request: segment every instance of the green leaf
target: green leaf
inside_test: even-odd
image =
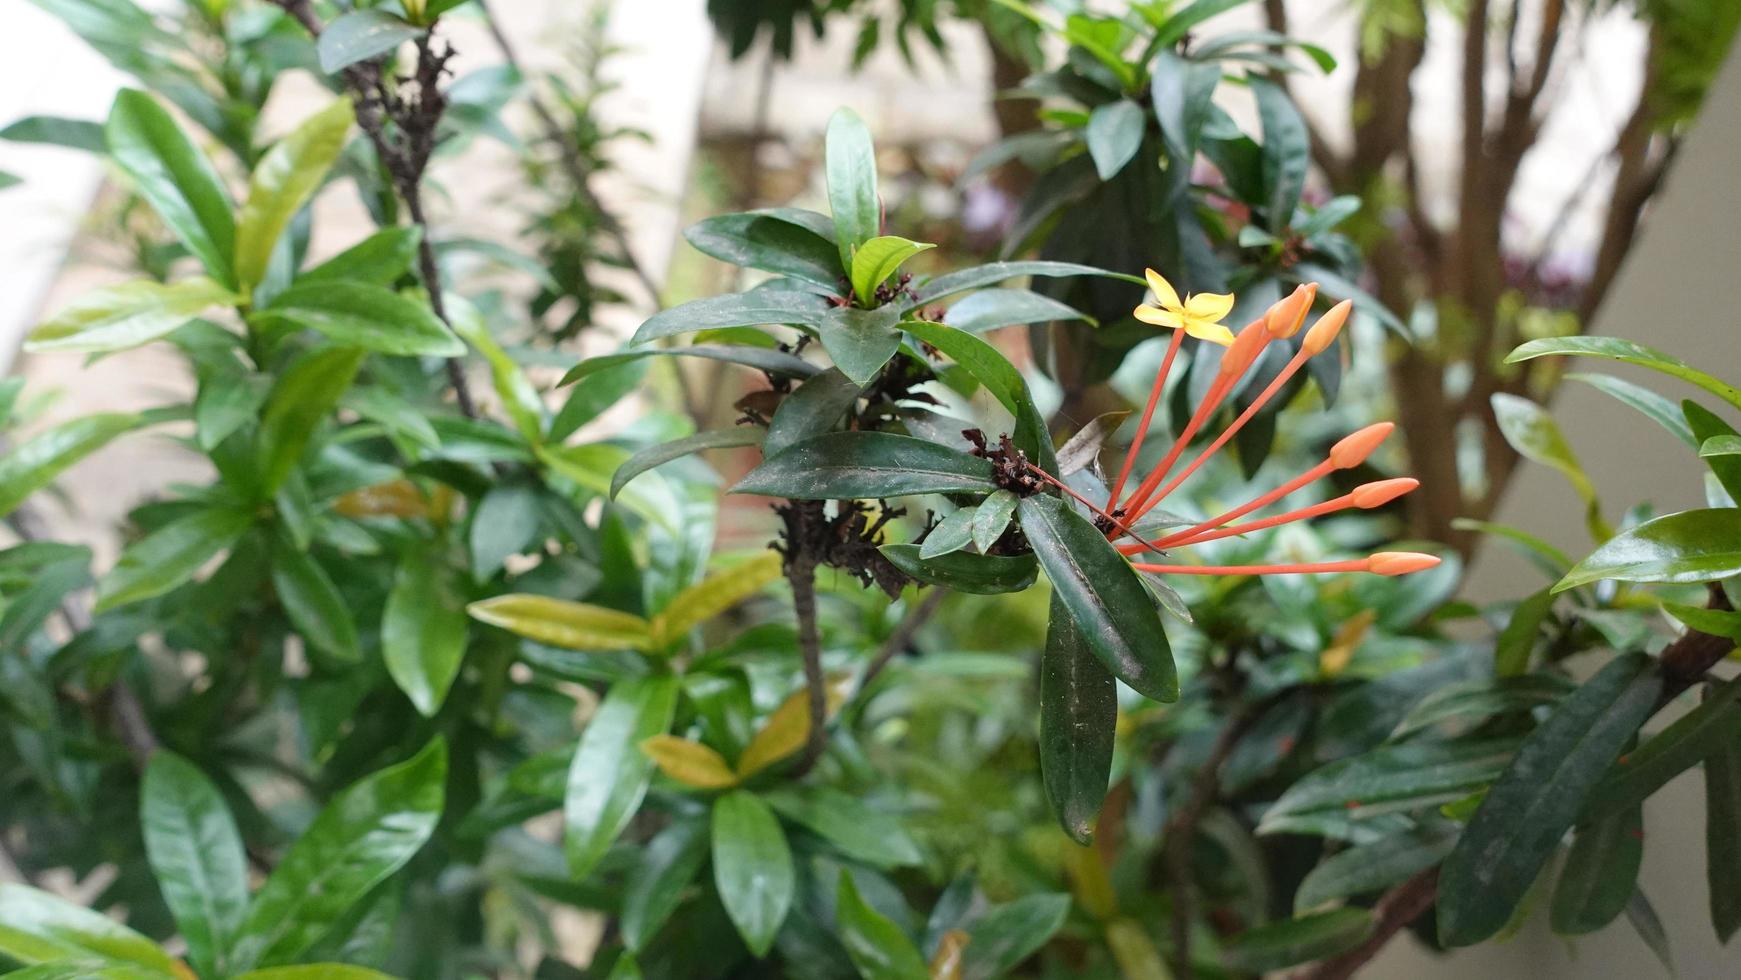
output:
[[[791,208],[774,208],[712,217],[688,228],[683,235],[693,247],[711,257],[742,267],[759,269],[817,284],[838,293],[843,275],[842,259],[833,240],[833,224],[827,216]]]
[[[830,843],[846,858],[879,868],[919,865],[922,859],[919,849],[897,817],[872,808],[853,795],[826,787],[784,787],[765,794],[764,799],[781,816],[815,833]]]
[[[971,333],[980,333],[1007,326],[1070,320],[1085,320],[1093,324],[1092,318],[1059,301],[1025,289],[1010,288],[980,290],[951,305],[944,315],[944,322],[955,329]]]
[[[673,596],[662,610],[652,619],[650,628],[655,649],[666,647],[686,637],[691,630],[754,595],[783,575],[783,559],[779,553],[769,550],[749,559],[738,562],[718,570]]]
[[[357,244],[320,264],[297,275],[292,285],[299,286],[317,282],[346,281],[388,286],[406,274],[416,259],[422,236],[420,224],[382,228]]]
[[[1741,573],[1741,511],[1734,508],[1702,509],[1667,515],[1619,532],[1571,569],[1553,588],[1556,593],[1603,579],[1643,583],[1687,583],[1713,581]]]
[[[1014,493],[1008,490],[998,490],[989,496],[973,511],[972,524],[973,541],[982,553],[989,551],[1003,534],[1014,514],[1018,501]]]
[[[920,546],[919,557],[927,561],[960,551],[972,542],[972,530],[975,508],[967,507],[952,512],[932,529]]]
[[[1014,443],[1036,464],[1050,472],[1057,468],[1050,433],[1032,398],[1027,385],[1021,374],[1002,353],[979,337],[944,325],[914,321],[903,324],[910,334],[951,358],[983,385],[1015,419]]]
[[[1675,777],[1715,753],[1736,728],[1741,712],[1735,701],[1741,696],[1741,681],[1730,680],[1718,687],[1696,707],[1616,761],[1590,793],[1584,812],[1587,817],[1595,819],[1625,812],[1641,804]]]
[[[1668,973],[1673,977],[1675,970],[1667,935],[1659,917],[1642,891],[1635,890],[1625,909],[1629,923]]]
[[[1536,674],[1473,680],[1438,688],[1419,701],[1398,725],[1392,736],[1398,738],[1452,719],[1485,719],[1497,715],[1524,711],[1557,701],[1574,687],[1571,683],[1553,675]]]
[[[1257,832],[1268,833],[1287,819],[1301,815],[1330,813],[1355,821],[1398,811],[1416,810],[1458,800],[1486,786],[1505,769],[1519,743],[1511,738],[1474,741],[1439,742],[1418,740],[1385,746],[1320,767],[1294,783],[1266,810]]]
[[[842,869],[839,876],[835,908],[839,936],[860,976],[866,980],[926,980],[930,975],[924,958],[909,936],[895,922],[868,905],[860,895],[849,871]]]
[[[381,628],[382,655],[389,675],[421,714],[431,718],[439,710],[461,666],[467,643],[467,615],[451,572],[436,555],[409,548],[402,557],[386,601]]]
[[[1662,605],[1664,611],[1690,629],[1713,635],[1741,641],[1741,612],[1700,607],[1665,601]]]
[[[1420,827],[1341,851],[1323,860],[1301,881],[1294,898],[1294,914],[1299,915],[1326,903],[1383,890],[1437,864],[1451,851],[1458,835],[1454,827],[1441,823]]]
[[[1534,340],[1521,345],[1506,358],[1506,363],[1518,363],[1538,357],[1552,355],[1594,356],[1636,365],[1660,372],[1683,380],[1709,391],[1736,407],[1741,409],[1741,391],[1732,386],[1669,355],[1637,343],[1616,338],[1596,336],[1577,336]]]
[[[272,255],[285,228],[323,182],[342,149],[354,116],[350,98],[341,98],[308,118],[269,150],[252,171],[249,190],[235,227],[235,275],[243,291],[250,290],[265,279]],[[323,33],[323,44],[331,30]]]
[[[158,751],[150,758],[141,787],[141,826],[150,866],[188,950],[192,967],[203,976],[229,975],[228,954],[237,937],[249,900],[247,859],[237,826],[219,790],[195,765],[169,751]]]
[[[267,399],[257,440],[257,451],[263,491],[273,493],[282,485],[299,462],[316,428],[331,412],[354,379],[365,357],[365,350],[348,347],[329,347],[306,354],[289,367],[279,378]]]
[[[426,35],[426,31],[378,7],[346,13],[332,20],[320,34],[316,47],[321,71],[333,75],[355,63],[391,53],[404,43]]]
[[[235,975],[235,980],[395,980],[390,976],[370,968],[340,963],[317,963],[305,965],[285,966],[250,971]]]
[[[1121,171],[1136,154],[1142,143],[1146,122],[1146,115],[1138,105],[1128,98],[1096,106],[1090,115],[1084,131],[1085,144],[1101,181],[1109,181]]]
[[[826,298],[811,293],[792,291],[758,290],[750,292],[709,297],[681,304],[659,312],[642,324],[630,340],[631,346],[641,346],[655,340],[690,332],[745,326],[779,324],[818,327],[830,306]],[[572,374],[563,383],[574,380]],[[694,354],[695,347],[686,352]]]
[[[237,237],[230,198],[214,168],[167,111],[145,92],[124,90],[117,95],[104,131],[111,157],[142,196],[216,281],[231,288],[237,284],[232,257]]]
[[[1558,548],[1539,537],[1517,528],[1506,525],[1463,518],[1457,518],[1452,521],[1452,529],[1469,531],[1501,537],[1514,546],[1516,550],[1556,579],[1562,576],[1572,563],[1570,557]]]
[[[920,439],[872,431],[854,431],[829,434],[801,441],[753,469],[729,490],[733,493],[753,493],[797,499],[870,499],[927,493],[988,492],[996,489],[989,461]]]
[[[380,286],[356,282],[333,281],[297,284],[275,296],[269,305],[253,313],[253,319],[315,330],[342,345],[392,355],[414,356],[423,355],[449,357],[463,355],[466,348],[427,306]]]
[[[843,270],[852,268],[855,251],[879,234],[881,226],[881,204],[878,196],[876,162],[870,132],[861,118],[850,109],[842,107],[835,112],[828,123],[825,140],[825,167],[829,200],[835,228],[835,238]]]
[[[1741,460],[1722,453],[1708,455],[1702,451],[1704,446],[1725,437],[1736,437],[1736,430],[1721,418],[1691,400],[1684,400],[1681,404],[1681,411],[1701,449],[1700,456],[1733,500],[1741,500]]]
[[[1042,780],[1052,809],[1066,833],[1081,845],[1090,843],[1110,781],[1118,710],[1115,678],[1085,644],[1059,593],[1053,592],[1046,641],[1040,664],[1040,714],[1039,757]]]
[[[1309,141],[1304,121],[1285,89],[1268,79],[1252,77],[1247,81],[1255,97],[1263,133],[1262,148],[1262,169],[1269,229],[1277,232],[1290,226],[1302,192],[1309,167]]]
[[[509,556],[524,552],[538,540],[543,524],[541,492],[527,481],[503,482],[492,488],[479,500],[472,515],[468,539],[474,577],[480,580],[488,579],[501,569]]]
[[[1741,718],[1732,710],[1723,713],[1724,730],[1704,764],[1706,830],[1706,871],[1711,919],[1720,943],[1727,944],[1741,926]]]
[[[546,431],[546,441],[560,444],[585,425],[595,420],[630,393],[638,389],[645,376],[647,365],[642,357],[631,357],[613,366],[589,372],[580,378]]]
[[[707,858],[709,851],[708,823],[698,819],[679,819],[654,836],[641,852],[638,867],[625,886],[619,924],[626,944],[631,951],[642,952],[676,909]]]
[[[9,514],[34,493],[47,486],[63,471],[121,434],[139,426],[141,417],[133,414],[104,413],[85,416],[62,423],[40,433],[0,457],[0,517]]]
[[[480,352],[490,366],[493,386],[506,412],[523,438],[534,446],[543,442],[545,406],[536,389],[519,364],[492,336],[483,317],[472,304],[458,296],[447,296],[447,304],[454,331],[469,344]],[[464,353],[462,349],[452,353]]]
[[[613,474],[608,495],[614,499],[624,486],[636,477],[665,463],[706,450],[760,445],[766,431],[754,426],[746,426],[706,431],[643,449],[627,459]]]
[[[254,523],[254,515],[245,511],[221,508],[206,508],[167,524],[125,548],[115,566],[98,584],[95,611],[100,612],[164,594],[182,585],[217,555],[232,546]]]
[[[111,352],[133,348],[166,335],[210,307],[238,303],[241,297],[209,278],[198,276],[171,284],[142,280],[87,291],[30,332],[23,348],[29,352],[70,351]]]
[[[1644,387],[1614,376],[1577,373],[1566,375],[1568,379],[1581,381],[1590,385],[1645,415],[1681,441],[1697,449],[1698,445],[1686,420],[1672,401]]]
[[[1615,657],[1587,682],[1560,702],[1554,712],[1525,739],[1512,763],[1490,789],[1445,865],[1439,886],[1438,920],[1441,940],[1450,946],[1468,945],[1490,937],[1504,927],[1583,808],[1590,791],[1646,718],[1654,711],[1663,683],[1648,656],[1628,654]]]
[[[1578,935],[1593,932],[1609,924],[1623,912],[1634,891],[1643,855],[1642,808],[1634,806],[1579,826],[1554,892],[1550,912],[1551,927],[1557,934]]]
[[[855,294],[862,306],[869,307],[875,305],[877,288],[890,278],[908,259],[921,252],[935,248],[935,244],[914,242],[898,236],[877,236],[867,241],[854,252],[851,261],[851,280]]]
[[[870,310],[844,306],[829,310],[821,319],[818,329],[823,346],[835,363],[848,378],[861,385],[869,383],[900,347],[901,335],[897,326],[899,311],[891,305]]]
[[[772,810],[759,798],[746,790],[735,790],[717,798],[712,807],[712,852],[715,884],[727,913],[748,948],[758,958],[766,956],[792,904],[795,888],[794,866],[788,843]]]
[[[1155,43],[1160,46],[1170,46],[1185,38],[1192,28],[1212,17],[1250,2],[1252,0],[1196,0],[1168,16],[1157,32]]]
[[[15,882],[0,882],[0,954],[25,964],[49,961],[92,959],[142,966],[172,976],[177,975],[178,962],[149,939],[96,911],[89,910],[54,895]]]
[[[282,537],[272,556],[272,579],[276,593],[292,624],[311,646],[341,664],[361,663],[362,656],[356,627],[347,601],[327,574],[306,551]]]
[[[1083,275],[1112,278],[1146,287],[1146,281],[1139,277],[1081,264],[1055,261],[1029,260],[990,263],[938,276],[919,285],[916,290],[917,297],[906,308],[927,305],[956,294],[1016,278],[1029,276],[1060,277]]]
[[[1501,677],[1518,677],[1528,670],[1530,657],[1540,632],[1540,627],[1549,615],[1555,596],[1551,589],[1543,589],[1519,602],[1496,641],[1494,656],[1495,673]]]
[[[914,544],[890,544],[881,547],[880,552],[902,572],[924,583],[971,594],[997,594],[1025,591],[1037,579],[1038,565],[1032,555],[1006,556],[991,556],[957,552],[931,559],[924,559],[920,557],[921,546]]]
[[[1232,969],[1256,972],[1267,972],[1330,957],[1359,945],[1370,935],[1374,927],[1372,913],[1367,909],[1343,908],[1248,929],[1226,940],[1222,946],[1223,959]]]
[[[648,649],[652,644],[650,624],[640,616],[594,605],[532,594],[508,594],[471,603],[466,610],[474,618],[541,643],[577,650],[599,652]]]
[[[298,958],[375,887],[412,859],[433,833],[443,810],[448,756],[445,741],[438,736],[409,760],[367,776],[335,795],[287,852],[253,898],[234,962],[259,966],[276,966]]]
[[[0,140],[57,146],[102,154],[107,150],[103,125],[97,122],[47,115],[35,115],[18,119],[0,129]]]
[[[1094,526],[1051,496],[1024,497],[1018,508],[1021,526],[1062,603],[1074,621],[1082,642],[1121,680],[1145,697],[1164,702],[1178,700],[1178,682],[1167,637],[1154,604],[1136,571]]]
[[[583,731],[569,771],[564,808],[565,832],[564,847],[571,874],[578,880],[587,877],[638,810],[650,781],[653,763],[638,747],[642,741],[669,731],[680,687],[679,679],[669,674],[627,679],[612,685]]]
[[[1071,904],[1070,896],[1058,892],[1027,895],[989,910],[968,928],[970,939],[961,980],[989,980],[1010,975],[1018,965],[1046,944],[1064,926]]]
[[[1614,532],[1602,519],[1596,491],[1552,417],[1540,406],[1526,398],[1504,393],[1492,395],[1491,404],[1501,433],[1513,449],[1526,458],[1558,470],[1568,479],[1586,507],[1586,522],[1593,537],[1599,541],[1607,538]]]
[[[645,358],[655,356],[690,356],[735,363],[783,377],[808,378],[820,372],[820,368],[798,357],[783,351],[747,346],[694,345],[685,347],[643,349],[590,358],[578,364],[559,381],[558,387],[579,382],[605,372],[617,373],[619,369]]]
[[[802,440],[831,431],[854,406],[863,387],[849,378],[838,368],[831,368],[806,380],[781,402],[771,419],[762,445],[764,457],[771,457]]]

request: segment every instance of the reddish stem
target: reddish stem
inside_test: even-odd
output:
[[[1145,437],[1150,428],[1152,420],[1175,358],[1181,348],[1186,334],[1183,329],[1176,329],[1174,333],[1155,380],[1151,393],[1132,442],[1128,449],[1119,473],[1108,497],[1109,507],[1115,507],[1136,461]]]

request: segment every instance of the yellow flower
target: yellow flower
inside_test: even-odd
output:
[[[1144,304],[1136,308],[1133,315],[1142,322],[1173,329],[1183,329],[1188,336],[1225,346],[1231,345],[1235,339],[1233,333],[1219,322],[1233,309],[1234,295],[1205,293],[1193,294],[1182,302],[1177,292],[1165,278],[1152,269],[1144,271],[1157,305]]]

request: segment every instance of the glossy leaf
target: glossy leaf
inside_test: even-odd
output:
[[[388,286],[406,274],[415,261],[422,236],[420,225],[386,227],[375,232],[357,244],[314,267],[296,275],[293,285],[306,285],[317,282],[349,282]]]
[[[317,50],[321,71],[334,74],[355,63],[391,53],[404,43],[425,35],[425,31],[382,9],[372,8],[352,11],[335,18],[319,35]]]
[[[286,480],[301,458],[316,428],[331,412],[355,378],[365,356],[364,350],[347,347],[333,347],[314,351],[297,361],[279,377],[270,394],[262,414],[257,446],[262,487],[267,493],[275,492]]]
[[[833,224],[827,216],[791,208],[772,208],[708,218],[685,230],[684,236],[693,247],[709,256],[742,267],[758,269],[810,282],[836,292],[844,275],[841,258],[833,240]]]
[[[1036,464],[1050,472],[1057,468],[1049,430],[1033,401],[1027,385],[1020,373],[996,348],[976,336],[944,325],[913,321],[903,324],[909,333],[951,358],[983,385],[1015,419],[1014,443]]]
[[[945,313],[944,322],[953,328],[971,333],[981,333],[1007,326],[1075,320],[1086,320],[1093,324],[1092,318],[1059,301],[1025,289],[1001,288],[980,290],[951,305]]]
[[[875,306],[877,288],[890,278],[908,260],[916,254],[937,247],[933,244],[916,242],[897,236],[884,236],[880,235],[865,242],[853,253],[851,261],[851,280],[855,294],[863,307]]]
[[[1727,945],[1741,926],[1741,721],[1731,709],[1724,713],[1724,733],[1704,762],[1706,870],[1712,924],[1719,941]]]
[[[704,345],[682,347],[642,349],[590,358],[575,366],[559,381],[559,386],[565,386],[652,356],[690,356],[735,363],[783,377],[807,378],[818,373],[821,369],[802,359],[786,352],[759,347]]]
[[[117,436],[138,426],[142,420],[137,415],[120,413],[101,413],[88,415],[59,424],[40,433],[0,456],[0,517],[9,514],[34,493],[48,486],[61,472],[106,444]]]
[[[1158,701],[1174,701],[1180,694],[1168,640],[1154,604],[1137,573],[1094,526],[1051,496],[1035,496],[1022,499],[1018,511],[1021,525],[1064,608],[1075,622],[1080,639],[1117,677],[1142,695]]]
[[[649,622],[639,616],[595,605],[530,594],[509,594],[471,603],[466,610],[475,619],[545,644],[584,651],[643,650],[653,646]]]
[[[725,789],[736,785],[740,779],[718,752],[706,745],[668,734],[659,734],[643,740],[638,747],[668,777],[687,786],[704,790]]]
[[[1439,887],[1438,919],[1441,939],[1450,946],[1468,945],[1491,936],[1504,927],[1562,838],[1580,814],[1592,788],[1654,709],[1663,684],[1650,659],[1636,653],[1617,656],[1579,689],[1561,701],[1553,713],[1527,737],[1507,770],[1492,786],[1445,865]]]
[[[1223,958],[1234,969],[1257,972],[1267,972],[1330,957],[1359,945],[1371,934],[1374,924],[1372,913],[1366,909],[1344,908],[1255,927],[1238,934],[1225,941],[1222,948]]]
[[[1575,336],[1534,340],[1521,345],[1506,358],[1506,363],[1516,363],[1543,356],[1556,355],[1593,356],[1632,364],[1660,372],[1694,384],[1727,401],[1731,405],[1741,409],[1741,391],[1732,386],[1673,357],[1640,344],[1616,338],[1595,336]]]
[[[104,130],[111,160],[127,175],[139,193],[216,281],[228,287],[236,284],[233,257],[237,235],[229,195],[215,169],[168,112],[151,96],[131,89],[118,93]]]
[[[708,822],[695,819],[676,820],[655,836],[642,851],[635,873],[630,876],[623,894],[622,914],[619,923],[625,943],[631,951],[641,952],[678,907],[686,890],[690,888],[709,852]]]
[[[838,368],[831,368],[806,380],[783,399],[770,420],[762,446],[765,457],[772,457],[799,441],[831,431],[854,406],[863,387],[849,378]]]
[[[100,612],[164,594],[185,583],[212,559],[235,543],[254,523],[253,515],[243,511],[220,508],[204,508],[161,527],[125,548],[113,569],[98,582],[96,610]]]
[[[272,579],[277,596],[292,624],[310,645],[336,662],[348,664],[361,662],[362,655],[356,626],[346,600],[325,570],[304,550],[283,539],[272,555]]]
[[[174,975],[180,964],[147,938],[100,913],[82,907],[50,893],[13,882],[0,882],[0,954],[25,964],[68,959],[112,960]]]
[[[1612,531],[1602,519],[1596,491],[1552,417],[1539,404],[1519,396],[1501,393],[1491,397],[1492,408],[1502,434],[1513,449],[1530,460],[1556,469],[1566,477],[1585,505],[1592,536],[1599,540],[1605,539]]]
[[[1071,905],[1069,895],[1054,893],[1041,893],[1027,895],[990,909],[970,927],[963,980],[983,980],[1010,975],[1021,963],[1051,940],[1066,921]]]
[[[928,493],[989,492],[996,489],[989,461],[921,439],[879,432],[855,431],[823,435],[799,442],[750,471],[729,491],[801,499],[869,499]]]
[[[1057,591],[1052,594],[1046,644],[1040,663],[1040,714],[1039,757],[1042,780],[1052,809],[1066,833],[1078,843],[1089,844],[1110,782],[1118,712],[1115,678],[1087,646]]]
[[[1640,805],[1678,775],[1716,753],[1741,723],[1741,709],[1736,702],[1741,696],[1741,681],[1731,680],[1719,686],[1693,709],[1616,761],[1591,791],[1584,812],[1589,819],[1597,819],[1626,812]]]
[[[235,230],[235,273],[242,289],[248,290],[264,280],[278,241],[294,216],[320,187],[343,147],[354,116],[350,98],[340,98],[310,117],[268,151],[255,166]]]
[[[1414,741],[1388,745],[1326,765],[1297,780],[1266,810],[1257,832],[1271,832],[1289,818],[1316,813],[1332,813],[1359,820],[1402,810],[1416,810],[1460,799],[1484,787],[1505,770],[1519,743],[1511,739],[1488,739],[1468,742]]]
[[[1580,562],[1552,588],[1559,592],[1604,579],[1643,583],[1691,583],[1718,580],[1741,572],[1741,511],[1730,507],[1688,511],[1667,515],[1619,532]]]
[[[1057,462],[1060,476],[1065,476],[1088,468],[1097,461],[1105,443],[1117,430],[1130,413],[1126,411],[1102,413],[1077,431],[1058,451]],[[1188,522],[1181,526],[1190,526]]]
[[[1555,702],[1574,688],[1571,683],[1553,675],[1536,674],[1475,680],[1438,688],[1416,703],[1396,728],[1392,736],[1396,738],[1451,720],[1481,720],[1497,715],[1524,711]]]
[[[745,779],[794,754],[805,745],[809,737],[811,717],[807,690],[799,690],[791,695],[771,712],[738,759],[736,769]],[[824,692],[825,717],[831,716],[844,701],[846,691],[841,683],[830,682]]]
[[[757,958],[766,956],[792,904],[795,888],[795,874],[790,848],[774,814],[763,800],[744,790],[735,790],[715,800],[712,810],[712,850],[715,884],[727,913],[748,948]]]
[[[1135,155],[1141,145],[1145,130],[1146,114],[1137,104],[1128,98],[1096,106],[1091,113],[1084,131],[1085,144],[1101,181],[1110,181]]]
[[[333,797],[285,855],[253,898],[235,958],[238,963],[274,967],[296,959],[333,926],[346,911],[412,858],[433,833],[443,808],[447,767],[447,745],[438,737],[411,759],[363,778]]]
[[[1579,826],[1554,892],[1550,912],[1550,922],[1554,931],[1563,935],[1580,935],[1601,929],[1622,913],[1635,890],[1643,855],[1643,815],[1637,805]]]
[[[658,339],[692,332],[741,326],[788,325],[819,326],[831,307],[825,298],[807,292],[762,290],[699,299],[664,310],[645,321],[631,338],[631,346],[644,345]]]
[[[1019,499],[1010,490],[999,490],[990,495],[973,511],[972,524],[973,541],[982,553],[989,551],[1003,534],[1014,514]]]
[[[935,526],[920,545],[919,558],[927,561],[958,552],[971,543],[973,523],[976,508],[962,508],[951,513]]]
[[[1265,201],[1270,229],[1278,231],[1291,225],[1303,190],[1310,162],[1309,139],[1305,123],[1293,101],[1281,86],[1267,79],[1252,78],[1250,86],[1255,97],[1263,132],[1262,151],[1263,182],[1267,196]]]
[[[1085,275],[1118,279],[1140,286],[1146,286],[1146,281],[1139,277],[1076,263],[1038,260],[990,263],[938,276],[918,285],[916,289],[917,296],[907,308],[926,305],[959,293],[1021,277],[1063,277]]]
[[[868,127],[854,111],[844,107],[835,111],[828,123],[825,140],[825,170],[829,201],[835,228],[835,238],[843,270],[853,268],[854,255],[861,246],[879,235],[881,227],[881,203],[878,193],[875,153]]]
[[[923,956],[900,926],[865,902],[854,883],[851,873],[843,869],[840,873],[835,904],[836,921],[840,938],[860,976],[866,980],[928,980],[930,973]]]
[[[1031,554],[1012,556],[991,556],[957,552],[931,559],[921,558],[921,545],[911,544],[882,545],[881,553],[902,572],[924,583],[970,594],[996,594],[1025,591],[1037,579],[1038,563]]]
[[[1681,411],[1701,449],[1700,455],[1732,500],[1741,500],[1741,460],[1724,453],[1705,454],[1702,447],[1714,441],[1737,436],[1736,430],[1720,417],[1690,400],[1684,400],[1681,404]]]
[[[627,459],[612,475],[609,496],[614,500],[626,484],[638,476],[665,463],[710,449],[735,448],[761,444],[765,431],[756,426],[744,425],[731,428],[705,431],[643,449]]]
[[[1320,862],[1301,882],[1295,894],[1294,913],[1298,915],[1329,902],[1384,890],[1440,862],[1454,846],[1457,834],[1454,828],[1443,824],[1435,824],[1414,829],[1342,850]]]
[[[856,796],[827,787],[785,787],[765,794],[764,799],[780,816],[813,832],[827,841],[849,859],[880,868],[918,865],[922,859],[918,848],[897,817],[866,805]]]
[[[569,771],[564,807],[565,834],[564,847],[571,874],[579,880],[589,874],[635,814],[648,788],[653,762],[638,748],[643,741],[670,729],[680,684],[671,674],[634,678],[613,684],[583,731]]]
[[[901,337],[897,324],[899,313],[892,305],[869,310],[847,307],[832,309],[823,315],[818,326],[819,334],[825,349],[838,368],[851,380],[861,385],[869,383],[899,349]]]
[[[652,619],[650,629],[654,647],[666,647],[682,639],[693,629],[756,594],[783,575],[783,559],[777,552],[766,551],[753,558],[723,568],[672,597],[663,610]]]
[[[30,332],[24,346],[27,351],[72,351],[109,352],[130,349],[166,335],[210,307],[237,303],[240,298],[218,283],[202,275],[168,284],[143,279],[87,291]]]
[[[342,345],[392,355],[453,357],[465,354],[465,347],[426,305],[379,286],[354,282],[337,281],[295,285],[274,297],[270,304],[253,315],[258,322],[280,322],[317,331]]]
[[[141,790],[141,827],[152,871],[188,948],[190,962],[201,975],[227,974],[227,955],[235,940],[249,903],[248,866],[239,831],[219,790],[196,766],[167,750],[154,753],[144,775]]]
[[[1698,444],[1686,420],[1673,402],[1651,390],[1615,376],[1576,373],[1567,375],[1568,379],[1582,381],[1636,410],[1658,424],[1682,442],[1697,448]]]
[[[389,675],[423,716],[435,716],[460,670],[467,643],[467,615],[452,574],[436,556],[412,547],[403,554],[388,594],[381,626],[381,653]]]

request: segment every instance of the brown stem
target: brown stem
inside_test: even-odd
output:
[[[786,575],[793,591],[794,612],[798,628],[798,638],[807,693],[810,724],[804,749],[791,778],[797,779],[809,772],[820,759],[826,744],[827,702],[826,678],[821,664],[821,643],[817,617],[814,560],[799,552],[788,556]]]
[[[909,647],[916,633],[938,609],[948,594],[944,589],[933,587],[919,604],[909,610],[886,639],[864,673],[859,684],[860,692],[868,690],[872,682],[891,660]]]
[[[1293,975],[1293,980],[1343,980],[1352,976],[1379,953],[1396,935],[1428,910],[1435,899],[1439,868],[1433,867],[1419,873],[1384,894],[1374,907],[1374,930],[1368,939],[1354,949],[1306,968]]]

